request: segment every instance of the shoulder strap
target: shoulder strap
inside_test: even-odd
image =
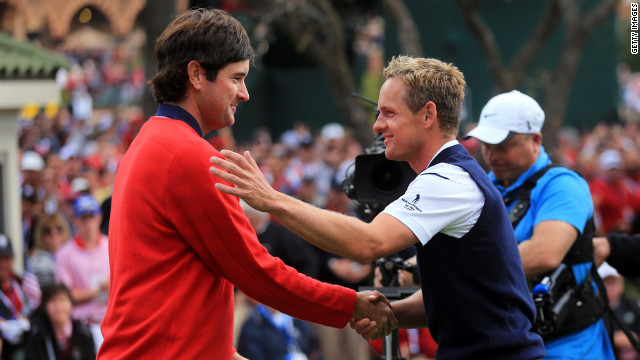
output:
[[[509,217],[513,227],[515,229],[529,209],[531,204],[530,199],[531,191],[536,185],[538,180],[550,169],[563,166],[558,164],[550,164],[537,172],[523,183],[516,191],[517,195],[517,204],[509,211]],[[595,229],[592,217],[588,221],[582,233],[578,235],[576,240],[564,258],[563,263],[570,265],[580,263],[593,261],[593,250],[592,239]],[[507,194],[503,199],[507,205],[515,200],[513,195]]]
[[[518,190],[517,203],[509,212],[509,217],[513,227],[515,229],[530,207],[530,195],[532,190],[536,185],[538,180],[551,168],[561,166],[556,164],[550,164],[537,172],[523,183]],[[507,205],[514,200],[508,193],[503,199]]]

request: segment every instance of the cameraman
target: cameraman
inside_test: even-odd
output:
[[[540,359],[545,352],[541,338],[530,331],[535,316],[533,303],[527,287],[518,251],[502,200],[484,171],[456,140],[465,86],[462,73],[454,66],[438,60],[401,56],[393,59],[384,71],[385,81],[380,90],[379,101],[380,113],[372,129],[384,135],[387,159],[407,162],[418,175],[404,194],[368,223],[355,218],[317,208],[275,191],[269,184],[248,151],[243,156],[230,151],[221,152],[226,159],[212,156],[210,172],[237,186],[215,185],[218,190],[242,198],[253,207],[270,213],[285,225],[316,246],[364,264],[416,244],[423,294],[417,293],[392,305],[400,327],[426,327],[428,321],[430,332],[438,344],[437,358],[441,360],[454,359]],[[364,322],[353,324],[363,336],[372,337]]]
[[[481,141],[483,158],[490,168],[489,176],[502,195],[513,224],[526,277],[536,285],[536,279],[557,268],[563,263],[573,272],[574,283],[572,287],[582,296],[571,301],[570,306],[581,302],[583,306],[573,307],[563,324],[557,324],[557,331],[542,334],[545,341],[546,358],[561,359],[614,359],[613,350],[601,317],[602,307],[595,295],[590,273],[593,260],[592,235],[593,206],[587,182],[576,173],[563,167],[549,167],[551,160],[541,145],[542,139],[541,129],[544,121],[544,112],[535,100],[515,90],[494,97],[486,104],[481,113],[478,126],[467,134]]]

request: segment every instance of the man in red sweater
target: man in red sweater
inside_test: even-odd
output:
[[[381,337],[397,325],[387,302],[373,303],[368,300],[369,292],[357,293],[349,289],[320,282],[300,274],[269,254],[259,242],[236,197],[215,190],[215,183],[231,184],[208,174],[207,169],[210,156],[221,156],[202,136],[212,130],[232,125],[237,104],[250,98],[244,82],[254,56],[247,34],[238,21],[222,11],[198,9],[181,13],[156,40],[155,54],[158,61],[158,72],[152,81],[154,97],[160,105],[157,113],[144,124],[122,161],[114,184],[109,239],[111,283],[107,313],[102,323],[103,342],[98,359],[245,359],[232,347],[233,307],[233,285],[255,300],[294,317],[334,327],[344,327],[351,317],[374,319]]]

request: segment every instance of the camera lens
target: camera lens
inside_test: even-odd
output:
[[[375,166],[371,172],[371,183],[379,190],[383,192],[393,192],[398,190],[398,188],[404,181],[403,177],[404,173],[398,164],[390,161],[382,161],[375,165]]]

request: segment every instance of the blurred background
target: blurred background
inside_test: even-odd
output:
[[[461,136],[475,126],[482,107],[495,94],[517,89],[535,98],[545,110],[544,145],[555,161],[580,172],[590,182],[610,175],[611,169],[619,170],[617,183],[622,195],[614,198],[620,214],[611,227],[597,221],[598,232],[640,232],[640,56],[632,52],[632,37],[632,1],[620,0],[247,0],[0,0],[0,233],[7,234],[14,248],[16,273],[23,273],[37,246],[33,236],[40,217],[58,213],[71,219],[71,202],[80,194],[91,194],[103,207],[103,232],[107,234],[109,201],[118,164],[143,122],[157,110],[146,82],[154,75],[153,43],[174,15],[193,7],[223,8],[243,23],[259,56],[246,81],[252,99],[238,107],[235,126],[204,135],[217,148],[250,149],[275,188],[319,206],[355,215],[356,208],[339,187],[355,157],[372,144],[377,96],[383,80],[381,72],[392,56],[403,54],[436,58],[456,64],[466,76],[467,88],[460,129]],[[371,268],[341,267],[349,271],[340,280],[354,287],[371,280]],[[476,140],[460,141],[482,163]],[[638,281],[628,280],[626,293],[638,299]],[[313,269],[315,275],[328,269]]]

